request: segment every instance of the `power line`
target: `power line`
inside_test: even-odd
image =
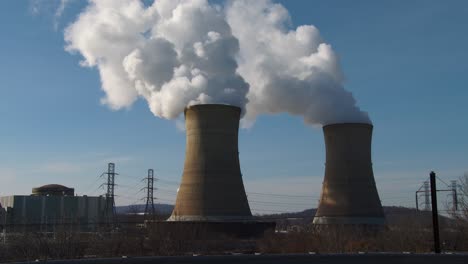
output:
[[[297,195],[279,194],[267,193],[251,192],[247,192],[247,194],[260,195],[269,196],[284,197],[301,198],[318,198],[318,196],[308,195]]]
[[[175,185],[179,185],[180,183],[175,181],[164,179],[159,179],[158,177],[158,180],[164,183],[169,184]]]
[[[415,193],[415,195],[416,209],[419,210],[420,203],[419,200],[420,193],[423,193],[424,197],[424,201],[423,203],[425,212],[426,211],[430,211],[430,206],[431,208],[432,203],[430,199],[431,194],[429,188],[429,181],[426,180]],[[434,191],[439,192],[451,192],[451,194],[446,196],[450,196],[452,199],[452,205],[454,210],[458,210],[457,182],[455,181],[450,182],[453,184],[449,185],[447,183],[437,176],[434,175],[434,180],[438,180],[447,186],[448,189],[438,189]]]
[[[93,195],[97,192],[95,191],[99,191],[98,190],[103,188],[103,185],[101,185],[99,186],[93,190],[90,194],[91,195]]]
[[[450,188],[451,186],[444,181],[440,178],[437,176],[436,177],[437,179],[443,183],[448,187]]]
[[[284,205],[301,206],[311,206],[311,204],[306,204],[290,203],[274,202],[267,202],[261,201],[249,200],[249,203],[256,203],[268,205]]]
[[[174,203],[176,201],[164,199],[158,199],[158,201],[162,201]]]
[[[296,213],[294,212],[282,211],[278,210],[262,209],[252,208],[253,211],[257,211],[270,212],[285,213]]]
[[[88,185],[86,189],[85,187],[85,190],[88,190],[97,184],[97,183],[101,178],[103,175],[102,173],[101,175],[96,177],[96,179],[91,183],[93,184]]]

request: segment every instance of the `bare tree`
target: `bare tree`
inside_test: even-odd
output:
[[[458,202],[457,210],[452,206],[448,208],[451,216],[458,221],[459,221],[468,225],[468,172],[465,172],[464,175],[459,178],[459,182],[457,190],[457,194]]]
[[[460,190],[459,208],[460,212],[461,210],[461,215],[464,219],[464,220],[468,221],[468,172],[465,172],[463,176],[459,178],[460,183],[459,192]]]
[[[457,250],[464,249],[468,248],[468,172],[465,172],[463,176],[458,179],[457,193],[458,207],[447,205],[448,211],[450,215],[454,220],[456,235],[451,239],[455,249]]]

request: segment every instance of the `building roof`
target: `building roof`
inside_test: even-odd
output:
[[[32,189],[32,194],[35,195],[73,195],[74,193],[74,189],[58,184],[49,184],[38,187]]]
[[[42,190],[48,189],[63,190],[67,190],[72,188],[69,188],[63,185],[57,184],[46,184],[48,185],[44,185],[39,187],[37,187],[33,189]]]

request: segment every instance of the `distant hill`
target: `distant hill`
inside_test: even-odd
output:
[[[136,204],[134,205],[120,206],[116,206],[116,210],[117,214],[127,214],[131,213],[133,214],[144,213],[146,205],[144,204]],[[170,215],[172,212],[174,207],[173,205],[165,204],[155,204],[155,209],[157,214],[164,215]]]
[[[393,225],[404,224],[410,222],[417,223],[423,226],[428,226],[432,225],[432,215],[431,211],[418,211],[414,208],[410,208],[393,206],[383,206],[387,224]],[[263,215],[256,215],[257,219],[268,220],[273,220],[282,222],[286,221],[298,224],[304,224],[311,223],[316,212],[316,208],[312,209],[308,209],[300,212],[288,213],[275,214]],[[451,219],[445,216],[440,216],[439,219],[441,225],[448,223]]]
[[[393,206],[385,206],[383,207],[387,223],[391,225],[395,225],[404,224],[409,222],[416,223],[423,226],[428,226],[432,225],[431,211],[418,211],[414,208],[410,208]],[[254,215],[255,218],[261,220],[267,220],[285,223],[303,224],[307,224],[311,223],[316,212],[315,208],[309,209],[299,212],[274,214]],[[144,213],[145,208],[145,204],[140,204],[136,205],[120,206],[115,207],[118,214],[125,214],[134,213],[132,214]],[[172,212],[175,205],[166,204],[155,204],[156,213],[160,215],[169,216]],[[442,226],[443,225],[449,222],[450,218],[441,215],[439,219]]]

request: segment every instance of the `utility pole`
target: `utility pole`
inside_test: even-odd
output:
[[[458,203],[457,186],[457,182],[456,180],[452,180],[451,183],[452,195],[453,209],[454,211],[458,211]]]
[[[149,215],[151,215],[151,219],[154,220],[155,213],[154,200],[153,192],[154,188],[154,172],[153,168],[148,170],[148,175],[146,179],[147,180],[147,184],[146,191],[147,189],[146,202],[144,217],[146,221],[147,219],[148,221]]]
[[[115,172],[115,164],[113,163],[109,163],[108,166],[108,170],[106,174],[107,174],[107,181],[106,186],[107,184],[106,199],[105,209],[106,219],[107,223],[113,222],[111,223],[115,225],[115,198],[114,194],[115,184],[115,175],[119,175]]]
[[[438,219],[437,198],[436,180],[436,176],[435,172],[431,171],[430,176],[431,197],[432,205],[433,230],[434,238],[434,252],[438,254],[441,252],[440,246],[439,227]]]
[[[415,194],[415,200],[416,206],[416,210],[419,211],[419,206],[418,195],[418,191],[416,191]]]

